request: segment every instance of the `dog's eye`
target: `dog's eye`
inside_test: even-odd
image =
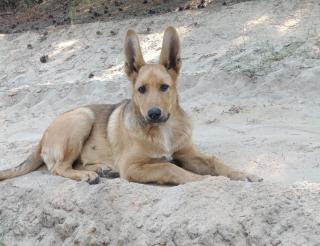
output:
[[[144,94],[146,92],[146,88],[143,84],[143,86],[140,86],[138,89],[138,91],[142,94]]]
[[[161,84],[160,89],[163,93],[164,92],[168,90],[167,89],[169,88],[169,85],[165,84]]]

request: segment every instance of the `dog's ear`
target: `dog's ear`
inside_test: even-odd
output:
[[[136,78],[139,70],[144,64],[145,66],[145,62],[143,58],[137,34],[132,30],[128,30],[126,35],[124,47],[125,53],[125,71],[130,81],[135,81]]]
[[[160,58],[160,64],[161,64],[166,68],[173,79],[175,81],[179,73],[181,67],[180,48],[180,43],[178,34],[175,28],[171,26],[170,26],[168,27],[167,27],[164,34],[162,48]]]

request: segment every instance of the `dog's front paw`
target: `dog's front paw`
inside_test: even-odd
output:
[[[102,168],[97,171],[98,175],[101,177],[105,178],[112,179],[120,177],[120,176],[119,172],[113,171],[111,168],[107,167],[102,169]]]
[[[263,180],[264,179],[255,175],[250,174],[243,172],[235,171],[237,172],[232,172],[229,176],[230,179],[233,180],[239,180],[253,182],[262,182]]]
[[[246,180],[250,182],[262,182],[263,180],[264,179],[260,177],[255,175],[246,174]]]

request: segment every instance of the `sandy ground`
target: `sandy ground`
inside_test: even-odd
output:
[[[159,55],[163,29],[169,25],[174,25],[181,35],[183,68],[179,83],[180,96],[183,107],[194,119],[194,140],[202,151],[215,154],[230,165],[263,177],[264,183],[233,182],[223,178],[214,178],[201,182],[173,187],[162,187],[129,183],[120,179],[105,180],[94,186],[52,176],[44,169],[22,177],[0,182],[0,245],[72,245],[213,245],[320,245],[320,121],[320,6],[318,1],[275,0],[271,1],[251,1],[221,8],[165,14],[157,17],[129,19],[121,21],[74,25],[67,28],[49,28],[47,34],[30,32],[0,35],[0,169],[15,166],[26,157],[31,147],[35,145],[48,125],[57,114],[80,105],[91,103],[113,103],[129,96],[128,82],[122,70],[123,62],[122,42],[127,28],[137,29],[146,60],[156,62]],[[42,64],[39,60],[42,55],[48,55],[48,62]]]

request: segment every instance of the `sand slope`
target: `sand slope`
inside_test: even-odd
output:
[[[195,121],[194,140],[202,151],[215,154],[233,166],[261,176],[266,180],[260,184],[251,184],[243,182],[231,182],[224,178],[214,178],[202,182],[173,187],[162,187],[133,184],[120,180],[103,180],[101,184],[92,186],[49,175],[44,169],[25,176],[0,183],[0,241],[8,245],[69,245],[73,243],[99,245],[105,244],[118,245],[211,245],[217,243],[228,245],[319,245],[320,239],[317,233],[320,227],[320,104],[320,6],[317,1],[275,1],[251,1],[217,9],[174,13],[150,18],[130,19],[119,22],[96,23],[77,25],[62,29],[50,29],[44,39],[42,34],[30,32],[20,34],[0,35],[0,169],[17,165],[24,158],[53,118],[59,113],[83,104],[116,102],[129,95],[127,81],[122,71],[123,57],[122,41],[127,28],[135,28],[139,34],[146,61],[157,61],[160,51],[162,32],[167,25],[174,25],[181,35],[183,52],[183,67],[179,85],[182,105]],[[39,58],[43,55],[49,55],[48,63],[40,63]],[[34,49],[28,49],[26,44],[31,44]],[[94,74],[94,78],[88,78],[90,73]],[[147,27],[151,28],[151,32],[147,34]]]

